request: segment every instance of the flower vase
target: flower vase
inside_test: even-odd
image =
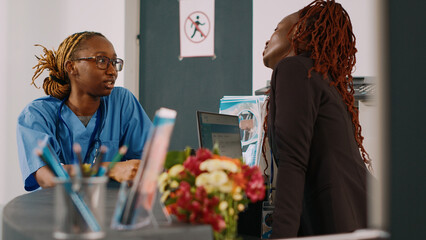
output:
[[[221,232],[214,232],[214,239],[217,240],[238,240],[242,239],[238,237],[237,228],[237,221],[232,222],[234,223],[228,222],[226,228]]]
[[[243,238],[238,237],[238,214],[236,210],[235,212],[235,204],[231,199],[230,203],[230,207],[234,205],[234,207],[227,209],[226,213],[221,213],[224,218],[225,223],[226,227],[220,232],[214,232],[214,236],[215,240],[240,240]]]

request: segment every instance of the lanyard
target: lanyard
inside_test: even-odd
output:
[[[95,127],[91,135],[88,148],[85,156],[83,160],[83,164],[84,163],[88,162],[88,158],[90,155],[90,153],[93,148],[94,147],[97,140],[95,140],[96,134],[99,140],[100,133],[102,130],[100,127],[103,116],[102,105],[103,101],[101,99],[101,103],[96,113],[97,118]],[[68,98],[65,98],[61,103],[58,110],[58,119],[56,129],[56,136],[57,140],[62,148],[63,148],[62,144],[58,136],[58,132],[59,124],[60,121],[64,124],[70,136],[70,141],[72,158],[70,159],[75,159],[74,155],[73,146],[73,134],[71,130],[67,124],[62,117],[61,114],[62,109],[65,102]],[[65,156],[63,156],[64,161],[66,162]]]

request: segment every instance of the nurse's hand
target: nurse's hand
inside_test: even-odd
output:
[[[117,162],[114,166],[109,172],[108,176],[116,181],[120,182],[132,180],[135,176],[137,172],[140,161],[139,159],[132,159],[134,160],[129,160],[121,162]],[[110,164],[106,162],[105,162],[104,164]]]
[[[54,178],[54,174],[53,173],[49,168],[48,166],[44,166],[40,168],[34,173],[34,176],[38,184],[43,188],[47,188],[55,186]]]
[[[45,188],[54,187],[55,185],[54,179],[55,177],[53,173],[48,166],[44,166],[40,168],[34,173],[34,176],[39,185],[43,188]],[[74,176],[76,172],[74,166],[72,165],[62,165],[62,166],[70,176]]]

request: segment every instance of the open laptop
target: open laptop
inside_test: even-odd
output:
[[[227,156],[233,158],[242,158],[242,153],[240,132],[238,116],[215,113],[209,112],[197,111],[197,125],[199,144],[200,147],[205,148],[212,150],[215,143],[219,144],[219,151],[220,155]]]

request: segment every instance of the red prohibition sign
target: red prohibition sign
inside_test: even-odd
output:
[[[210,21],[206,14],[200,11],[195,11],[190,14],[189,15],[186,19],[184,27],[186,37],[192,42],[195,43],[199,43],[205,40],[209,34],[210,30]]]

